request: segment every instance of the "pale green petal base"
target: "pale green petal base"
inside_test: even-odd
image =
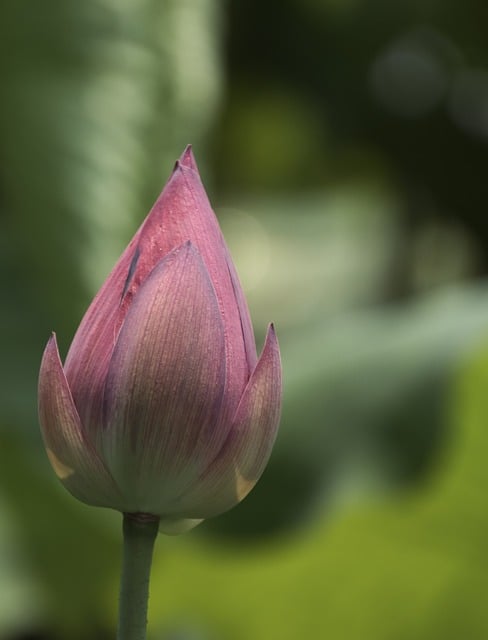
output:
[[[187,519],[161,518],[159,527],[159,531],[164,534],[169,535],[176,535],[187,532],[195,527],[203,521],[203,519]]]

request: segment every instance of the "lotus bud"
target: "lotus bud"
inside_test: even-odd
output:
[[[179,533],[238,504],[253,488],[267,464],[278,428],[281,402],[281,369],[279,347],[271,324],[259,360],[247,305],[227,247],[203,187],[190,146],[181,157],[160,196],[84,315],[62,366],[54,333],[48,342],[42,360],[39,379],[39,417],[47,455],[58,478],[75,497],[88,504],[116,509],[124,513],[147,514],[160,518],[160,529],[167,533]]]

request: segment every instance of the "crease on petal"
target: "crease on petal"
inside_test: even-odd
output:
[[[39,377],[39,416],[43,438],[49,459],[57,476],[65,486],[75,497],[91,505],[115,508],[122,508],[122,500],[116,484],[93,446],[84,433],[61,363],[54,333],[49,340],[43,355]]]
[[[115,341],[128,308],[130,299],[127,295],[134,276],[136,257],[138,253],[138,241],[141,229],[139,229],[98,292],[86,311],[76,332],[66,358],[64,369],[81,420],[90,436],[94,437],[101,425],[101,416],[104,384]]]
[[[104,405],[107,425],[102,434],[104,457],[118,483],[134,499],[132,509],[161,515],[167,502],[182,483],[187,484],[201,473],[211,460],[214,451],[221,449],[229,430],[219,422],[225,382],[224,329],[214,291],[204,264],[196,248],[189,242],[169,254],[154,268],[134,299],[120,332],[108,373]]]
[[[255,485],[264,470],[269,459],[278,429],[281,411],[282,386],[280,352],[273,326],[269,326],[262,353],[239,403],[228,438],[217,457],[194,485],[190,488],[173,504],[171,513],[193,518],[207,518],[223,512],[234,506],[244,498]]]
[[[119,332],[132,301],[142,283],[154,267],[167,253],[190,238],[184,237],[180,239],[170,232],[166,223],[167,193],[173,180],[174,171],[159,197],[115,265],[86,311],[76,332],[67,355],[64,370],[73,395],[74,402],[79,409],[80,418],[90,434],[95,437],[101,425],[101,420],[104,384],[110,361]]]

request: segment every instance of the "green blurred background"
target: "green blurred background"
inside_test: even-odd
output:
[[[158,194],[185,144],[192,142],[211,199],[218,214],[248,297],[260,346],[267,321],[275,321],[284,359],[285,395],[282,425],[272,460],[256,490],[239,507],[182,537],[157,539],[148,630],[150,640],[294,640],[302,637],[341,640],[480,639],[488,638],[488,283],[488,43],[488,4],[480,0],[138,0],[4,0],[0,5],[0,258],[1,262],[0,403],[0,639],[5,640],[102,640],[114,637],[121,543],[120,515],[80,505],[59,486],[43,452],[36,416],[36,379],[41,354],[50,331],[56,329],[63,354],[89,301]]]

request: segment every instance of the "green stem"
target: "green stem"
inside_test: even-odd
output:
[[[145,514],[123,514],[123,556],[119,605],[119,623],[117,635],[117,640],[145,640],[146,636],[149,583],[154,543],[158,532],[159,518]]]

